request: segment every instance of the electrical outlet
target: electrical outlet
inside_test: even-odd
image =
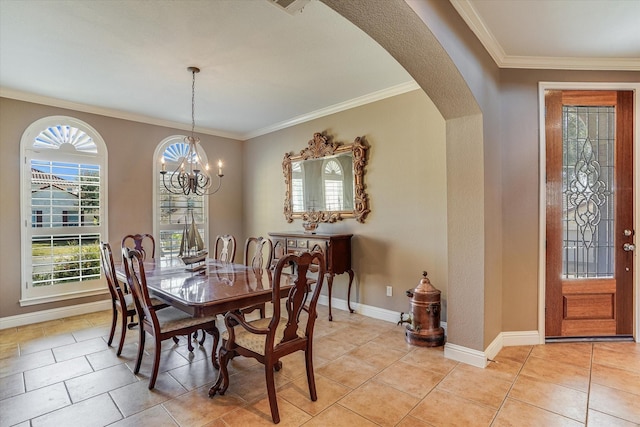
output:
[[[386,296],[392,296],[392,286],[387,286],[386,289]]]

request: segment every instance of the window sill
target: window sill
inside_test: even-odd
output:
[[[22,307],[61,301],[69,300],[93,296],[100,295],[105,295],[109,293],[107,288],[100,288],[99,289],[95,289],[80,291],[66,293],[62,294],[50,295],[40,297],[22,298],[19,302]]]

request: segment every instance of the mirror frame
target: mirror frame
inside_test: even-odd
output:
[[[370,210],[368,196],[365,191],[364,178],[367,161],[366,155],[368,148],[363,137],[357,137],[352,144],[345,144],[329,141],[329,138],[321,133],[314,133],[313,138],[308,141],[308,146],[295,156],[293,152],[285,154],[282,164],[286,188],[284,204],[284,215],[290,224],[295,218],[311,223],[332,223],[345,218],[354,218],[359,222],[363,224]],[[351,152],[353,159],[354,193],[354,209],[350,211],[314,211],[292,212],[292,162],[310,159],[317,159],[347,152]]]

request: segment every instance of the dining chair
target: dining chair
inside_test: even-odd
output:
[[[148,258],[155,259],[155,241],[154,237],[150,234],[145,233],[143,234],[130,234],[123,237],[121,246],[124,254],[124,247],[131,248],[138,250],[142,255],[144,261]]]
[[[154,337],[154,360],[148,388],[153,390],[157,378],[159,365],[162,341],[181,335],[187,336],[188,347],[189,351],[193,351],[190,336],[199,329],[205,330],[213,336],[213,343],[211,359],[214,367],[218,367],[215,355],[215,350],[219,341],[219,332],[216,326],[216,316],[194,317],[183,311],[171,306],[159,310],[151,304],[151,300],[147,286],[143,257],[140,251],[134,249],[126,248],[123,254],[123,261],[128,284],[132,291],[137,313],[141,320],[140,325],[141,329],[137,360],[134,371],[135,375],[139,372],[144,351],[146,332]],[[204,334],[200,345],[204,342]]]
[[[255,271],[261,270],[264,268],[272,268],[273,250],[273,245],[270,239],[266,239],[261,236],[259,237],[250,237],[246,239],[244,250],[244,265],[250,267]],[[266,305],[263,303],[241,310],[244,315],[256,310],[259,310],[260,318],[264,318]]]
[[[228,312],[225,316],[225,324],[227,329],[222,335],[223,344],[219,351],[220,370],[216,382],[209,392],[210,398],[217,393],[223,396],[229,385],[229,374],[227,366],[230,360],[239,355],[253,358],[264,365],[266,384],[273,423],[280,422],[274,379],[274,370],[279,371],[282,365],[280,358],[297,351],[304,351],[308,386],[311,400],[316,402],[317,396],[313,365],[313,336],[315,321],[317,317],[316,308],[325,272],[323,254],[306,252],[299,255],[291,254],[285,256],[278,261],[273,274],[271,301],[274,307],[272,317],[247,322],[240,312]],[[309,299],[309,288],[306,277],[310,267],[315,259],[319,267],[317,273],[316,284]],[[281,304],[281,286],[286,283],[292,285],[283,304]],[[296,265],[295,276],[282,271],[291,264]]]
[[[219,261],[225,262],[229,262],[233,263],[235,258],[236,248],[236,238],[232,235],[227,234],[223,235],[218,235],[215,240],[213,258]]]
[[[116,329],[118,314],[119,312],[122,318],[122,323],[120,340],[116,354],[120,356],[123,346],[127,329],[131,329],[139,324],[135,322],[133,316],[137,314],[134,301],[133,296],[127,289],[120,286],[120,282],[116,277],[114,260],[111,247],[109,243],[101,242],[100,246],[101,250],[101,261],[108,287],[112,300],[112,323],[108,341],[108,345],[111,346]],[[152,305],[158,310],[169,306],[157,298],[151,298]],[[177,343],[178,339],[173,340]],[[130,321],[126,322],[129,317]]]
[[[109,337],[107,344],[111,346],[117,325],[118,313],[120,313],[122,319],[121,336],[116,355],[120,356],[125,338],[128,325],[136,325],[133,322],[133,317],[136,313],[135,306],[132,295],[124,292],[119,282],[116,278],[112,251],[109,243],[101,242],[100,249],[101,261],[103,269],[112,301],[112,322]],[[126,321],[130,318],[130,324]]]

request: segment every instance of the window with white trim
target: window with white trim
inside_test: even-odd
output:
[[[42,118],[33,123],[25,130],[21,142],[21,170],[22,266],[22,306],[98,294],[106,291],[106,286],[101,274],[99,244],[102,237],[107,235],[106,205],[107,161],[106,145],[95,129],[80,120],[63,116]]]
[[[188,153],[188,145],[184,140],[184,136],[177,135],[164,139],[156,148],[153,159],[154,189],[154,236],[156,240],[156,257],[167,259],[177,257],[179,253],[181,240],[187,219],[191,222],[191,214],[203,239],[206,247],[208,247],[208,196],[173,194],[166,189],[163,183],[163,177],[159,172],[158,164],[163,157],[167,170],[174,170]],[[207,165],[207,158],[201,158],[202,163]],[[202,152],[203,157],[207,156]]]

